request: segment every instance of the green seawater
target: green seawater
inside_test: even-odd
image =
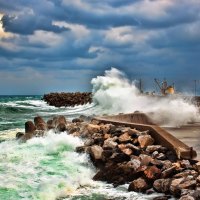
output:
[[[46,120],[56,115],[60,114],[65,115],[69,120],[82,114],[87,115],[97,113],[93,104],[68,108],[59,108],[51,107],[41,100],[41,96],[0,96],[0,200],[87,200],[109,200],[113,199],[120,200],[139,200],[152,199],[152,196],[147,196],[132,192],[127,192],[127,185],[117,188],[113,188],[113,186],[102,182],[96,182],[91,179],[96,172],[89,159],[86,154],[79,154],[75,152],[75,147],[83,145],[83,141],[80,139],[67,134],[66,132],[59,134],[49,131],[45,137],[31,139],[24,143],[20,143],[15,140],[15,136],[18,131],[23,131],[24,127],[24,123],[28,120],[32,120],[35,116],[40,115]]]

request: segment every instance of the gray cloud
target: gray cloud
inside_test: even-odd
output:
[[[12,0],[5,1],[0,0],[0,13],[4,13],[2,20],[2,25],[5,32],[11,34],[6,37],[2,37],[0,41],[0,72],[5,75],[2,79],[4,83],[10,85],[10,91],[16,85],[23,85],[31,75],[31,69],[38,83],[45,85],[39,92],[45,91],[45,86],[48,90],[63,89],[62,81],[67,76],[69,88],[73,85],[74,90],[88,89],[90,84],[89,79],[111,66],[115,66],[127,72],[131,78],[144,78],[153,88],[152,81],[154,77],[162,78],[166,77],[172,80],[176,79],[180,88],[183,87],[181,83],[187,84],[199,76],[200,70],[197,66],[200,62],[199,54],[200,48],[200,3],[193,0],[189,1],[183,0],[172,1],[142,0],[129,1],[129,0],[107,0],[100,1],[84,0],[76,0],[72,1],[66,0],[37,0],[33,1],[21,0],[16,1]],[[29,90],[36,91],[34,88],[39,88],[39,85],[27,86],[23,93]],[[24,69],[29,69],[24,72],[21,81],[17,78]],[[77,82],[84,76],[83,80],[84,84]],[[51,84],[43,84],[52,78]],[[4,93],[5,90],[1,86],[0,93]],[[9,77],[13,77],[16,82],[12,81]],[[77,81],[72,81],[77,76]],[[48,76],[43,76],[46,72]]]

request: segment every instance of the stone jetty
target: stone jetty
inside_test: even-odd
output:
[[[151,136],[150,130],[140,131],[131,127],[116,125],[109,123],[104,123],[95,119],[87,122],[83,117],[74,119],[71,121],[67,120],[64,116],[58,116],[47,121],[47,123],[40,117],[35,117],[34,122],[30,121],[25,123],[25,133],[18,133],[16,136],[18,140],[25,141],[33,137],[44,137],[48,130],[54,129],[57,134],[64,131],[68,134],[84,139],[84,145],[76,148],[77,153],[87,153],[95,167],[98,169],[93,179],[96,180],[111,183],[116,187],[123,184],[129,184],[127,192],[132,191],[148,194],[156,192],[160,193],[160,197],[153,198],[156,200],[163,200],[170,199],[172,196],[181,200],[200,200],[200,162],[188,159],[181,159],[172,151],[163,145],[156,143],[156,139]]]
[[[83,92],[67,93],[61,92],[63,93],[53,93],[45,94],[42,99],[50,105],[52,106],[59,107],[69,107],[78,105],[82,105],[93,102],[92,101],[92,93],[90,92]]]

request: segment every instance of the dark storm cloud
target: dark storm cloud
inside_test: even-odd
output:
[[[3,25],[4,30],[7,32],[17,33],[22,35],[33,34],[35,30],[40,30],[51,31],[57,33],[64,32],[62,31],[66,31],[70,30],[66,28],[61,28],[54,25],[52,25],[52,23],[51,19],[49,19],[43,16],[36,16],[31,14],[21,15],[17,17],[10,16],[5,14],[1,20]]]
[[[23,72],[24,80],[33,72],[35,79],[41,76],[40,83],[47,82],[52,78],[52,85],[47,88],[63,88],[59,78],[68,79],[67,85],[71,85],[69,80],[72,80],[79,70],[90,78],[102,72],[112,66],[116,66],[128,73],[130,77],[141,77],[145,79],[151,80],[155,77],[174,79],[180,74],[180,80],[189,79],[193,80],[200,72],[200,68],[197,67],[200,62],[199,54],[200,50],[200,2],[193,0],[189,1],[183,0],[171,1],[173,0],[137,0],[133,1],[129,0],[105,0],[99,1],[87,0],[8,0],[0,0],[0,13],[3,13],[2,24],[5,33],[0,33],[0,63],[0,70],[4,75],[4,79],[0,83],[5,85],[6,79],[10,80],[10,77],[15,77],[17,88],[18,75]],[[79,85],[73,81],[77,88],[86,87]],[[48,76],[43,75],[48,71]]]

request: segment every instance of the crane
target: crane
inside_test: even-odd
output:
[[[158,86],[162,95],[165,96],[169,94],[174,94],[175,90],[174,89],[174,83],[173,86],[169,85],[169,87],[165,78],[161,84],[160,84],[159,80],[155,78],[154,80],[155,82]]]

